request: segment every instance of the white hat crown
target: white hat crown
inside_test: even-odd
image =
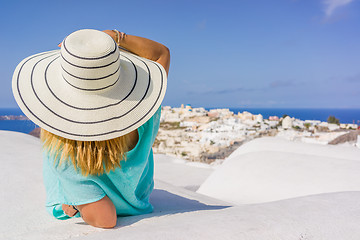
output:
[[[120,54],[117,46],[113,39],[108,35],[98,30],[84,29],[75,32],[66,37],[62,43],[60,60],[61,72],[63,80],[72,87],[90,93],[108,89],[115,85],[120,76]]]

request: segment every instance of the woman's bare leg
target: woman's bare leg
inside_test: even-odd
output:
[[[109,198],[106,196],[99,201],[91,203],[82,205],[75,206],[80,211],[82,219],[87,223],[95,227],[106,228],[112,228],[116,226],[117,219],[116,210],[115,206]],[[76,210],[70,205],[63,204],[63,209],[65,213],[69,216],[73,216],[76,214]]]

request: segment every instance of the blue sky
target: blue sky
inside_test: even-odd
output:
[[[84,28],[105,29],[117,29],[126,33],[146,37],[167,45],[171,52],[171,64],[168,82],[168,88],[163,105],[179,106],[181,103],[207,107],[320,108],[360,108],[360,0],[263,0],[205,1],[199,0],[119,1],[18,1],[14,0],[0,2],[0,84],[0,107],[17,107],[11,91],[11,78],[16,65],[24,58],[36,53],[55,49],[65,36],[76,30]]]

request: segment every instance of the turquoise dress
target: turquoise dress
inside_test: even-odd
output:
[[[154,171],[154,164],[152,146],[159,128],[160,120],[161,106],[157,111],[148,121],[138,128],[139,139],[137,144],[131,151],[127,152],[127,161],[121,160],[121,168],[117,168],[113,171],[97,176],[93,175],[83,176],[79,170],[75,170],[71,162],[65,161],[59,166],[54,165],[54,159],[45,150],[43,153],[43,174],[46,193],[46,205],[47,211],[57,219],[65,219],[70,218],[62,211],[62,204],[75,205],[81,205],[97,201],[108,195],[116,207],[117,216],[121,216],[138,215],[152,212],[153,208],[149,201],[149,196],[153,189],[154,185],[153,177]],[[74,217],[80,217],[79,213]]]

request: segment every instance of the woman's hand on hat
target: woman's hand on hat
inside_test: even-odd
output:
[[[170,52],[168,48],[161,44],[152,40],[145,38],[132,35],[128,35],[115,29],[113,30],[102,30],[106,33],[111,36],[118,45],[137,55],[151,60],[160,63],[165,69],[168,74],[170,63]]]
[[[103,30],[103,32],[107,34],[114,39],[114,40],[118,45],[119,43],[119,36],[116,34],[120,33],[116,30],[117,31],[113,30]]]

